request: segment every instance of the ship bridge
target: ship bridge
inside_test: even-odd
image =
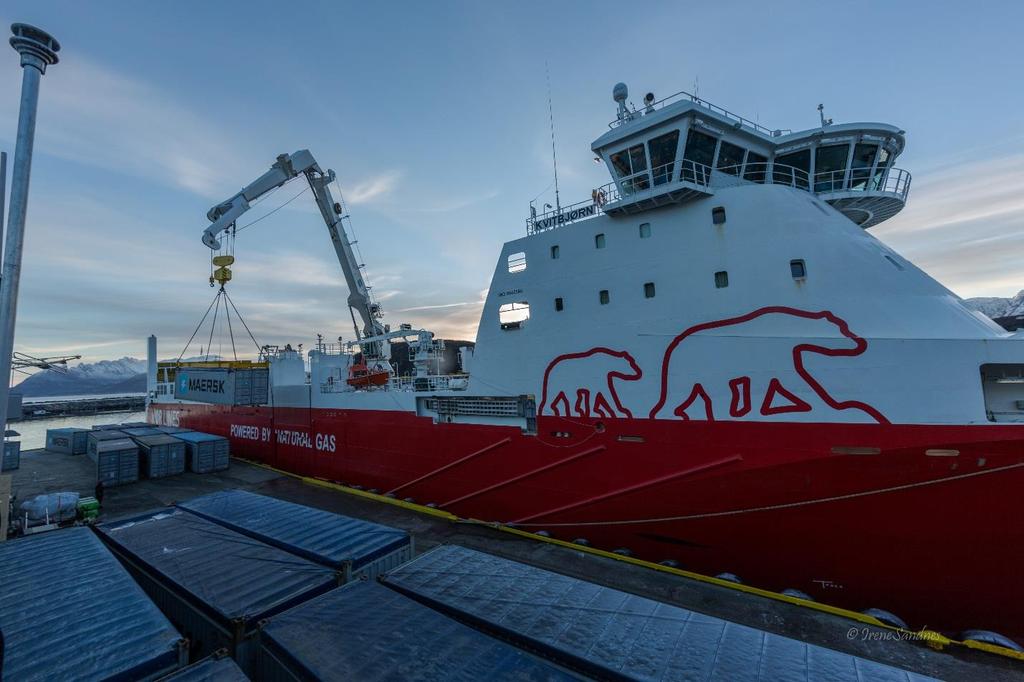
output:
[[[884,123],[857,123],[834,125],[823,117],[821,127],[797,132],[768,128],[683,91],[657,102],[649,93],[641,110],[626,107],[627,90],[620,82],[613,92],[619,107],[618,117],[609,123],[610,130],[592,143],[593,152],[606,164],[613,181],[593,191],[592,199],[528,218],[528,232],[533,233],[599,214],[632,214],[668,204],[687,202],[714,195],[716,189],[747,184],[779,184],[806,191],[829,203],[855,223],[867,229],[897,214],[905,205],[910,188],[911,174],[892,165],[905,146],[904,130]]]

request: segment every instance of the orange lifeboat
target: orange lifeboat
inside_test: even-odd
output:
[[[376,366],[370,370],[365,363],[356,363],[351,366],[349,370],[349,377],[346,382],[353,387],[361,388],[385,385],[390,377],[390,372],[386,369]]]

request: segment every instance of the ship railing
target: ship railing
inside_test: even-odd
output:
[[[596,199],[601,205],[614,203],[660,186],[678,182],[687,182],[706,188],[710,183],[712,174],[710,167],[688,159],[680,159],[673,162],[638,172],[602,186],[595,191]]]
[[[392,377],[389,381],[389,389],[401,391],[427,391],[464,390],[468,385],[468,375],[462,374],[455,375],[402,376]]]
[[[894,168],[876,170],[873,174],[871,168],[856,168],[816,173],[813,178],[807,171],[790,166],[768,162],[728,166],[715,169],[711,185],[716,188],[754,184],[772,184],[789,186],[817,194],[825,194],[835,192],[875,192],[896,194],[905,202],[910,188],[911,174],[904,169]]]
[[[772,137],[778,137],[793,132],[789,129],[770,129],[746,118],[685,91],[680,91],[635,111],[627,112],[624,117],[613,120],[607,125],[611,129],[639,119],[644,115],[649,114],[675,102],[686,99],[708,110],[751,129],[764,135]]]

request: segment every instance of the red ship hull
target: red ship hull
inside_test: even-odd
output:
[[[586,420],[539,416],[537,436],[522,435],[518,429],[456,424],[441,425],[405,412],[325,409],[281,409],[169,404],[152,406],[152,420],[230,436],[235,453],[293,473],[353,484],[432,504],[463,517],[514,523],[564,539],[586,538],[593,546],[609,549],[628,548],[635,556],[654,561],[674,559],[684,568],[707,574],[732,572],[749,584],[775,590],[797,587],[819,600],[859,610],[875,606],[895,613],[915,628],[926,627],[952,633],[971,628],[990,629],[1024,642],[1024,533],[1019,496],[1024,489],[1024,426],[967,426],[718,422],[658,420]]]

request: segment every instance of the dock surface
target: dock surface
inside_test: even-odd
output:
[[[1024,663],[974,650],[956,649],[937,652],[918,642],[901,639],[898,633],[800,606],[662,572],[509,533],[485,525],[459,523],[326,487],[311,485],[300,479],[233,458],[229,470],[208,474],[186,473],[168,478],[147,480],[105,490],[100,522],[115,521],[220,490],[242,489],[405,530],[413,536],[417,554],[442,544],[456,544],[687,609],[922,674],[948,680],[1024,680]],[[39,493],[68,491],[91,495],[95,487],[94,463],[85,456],[72,456],[40,450],[24,451],[20,468],[13,473],[12,491],[19,502]]]

